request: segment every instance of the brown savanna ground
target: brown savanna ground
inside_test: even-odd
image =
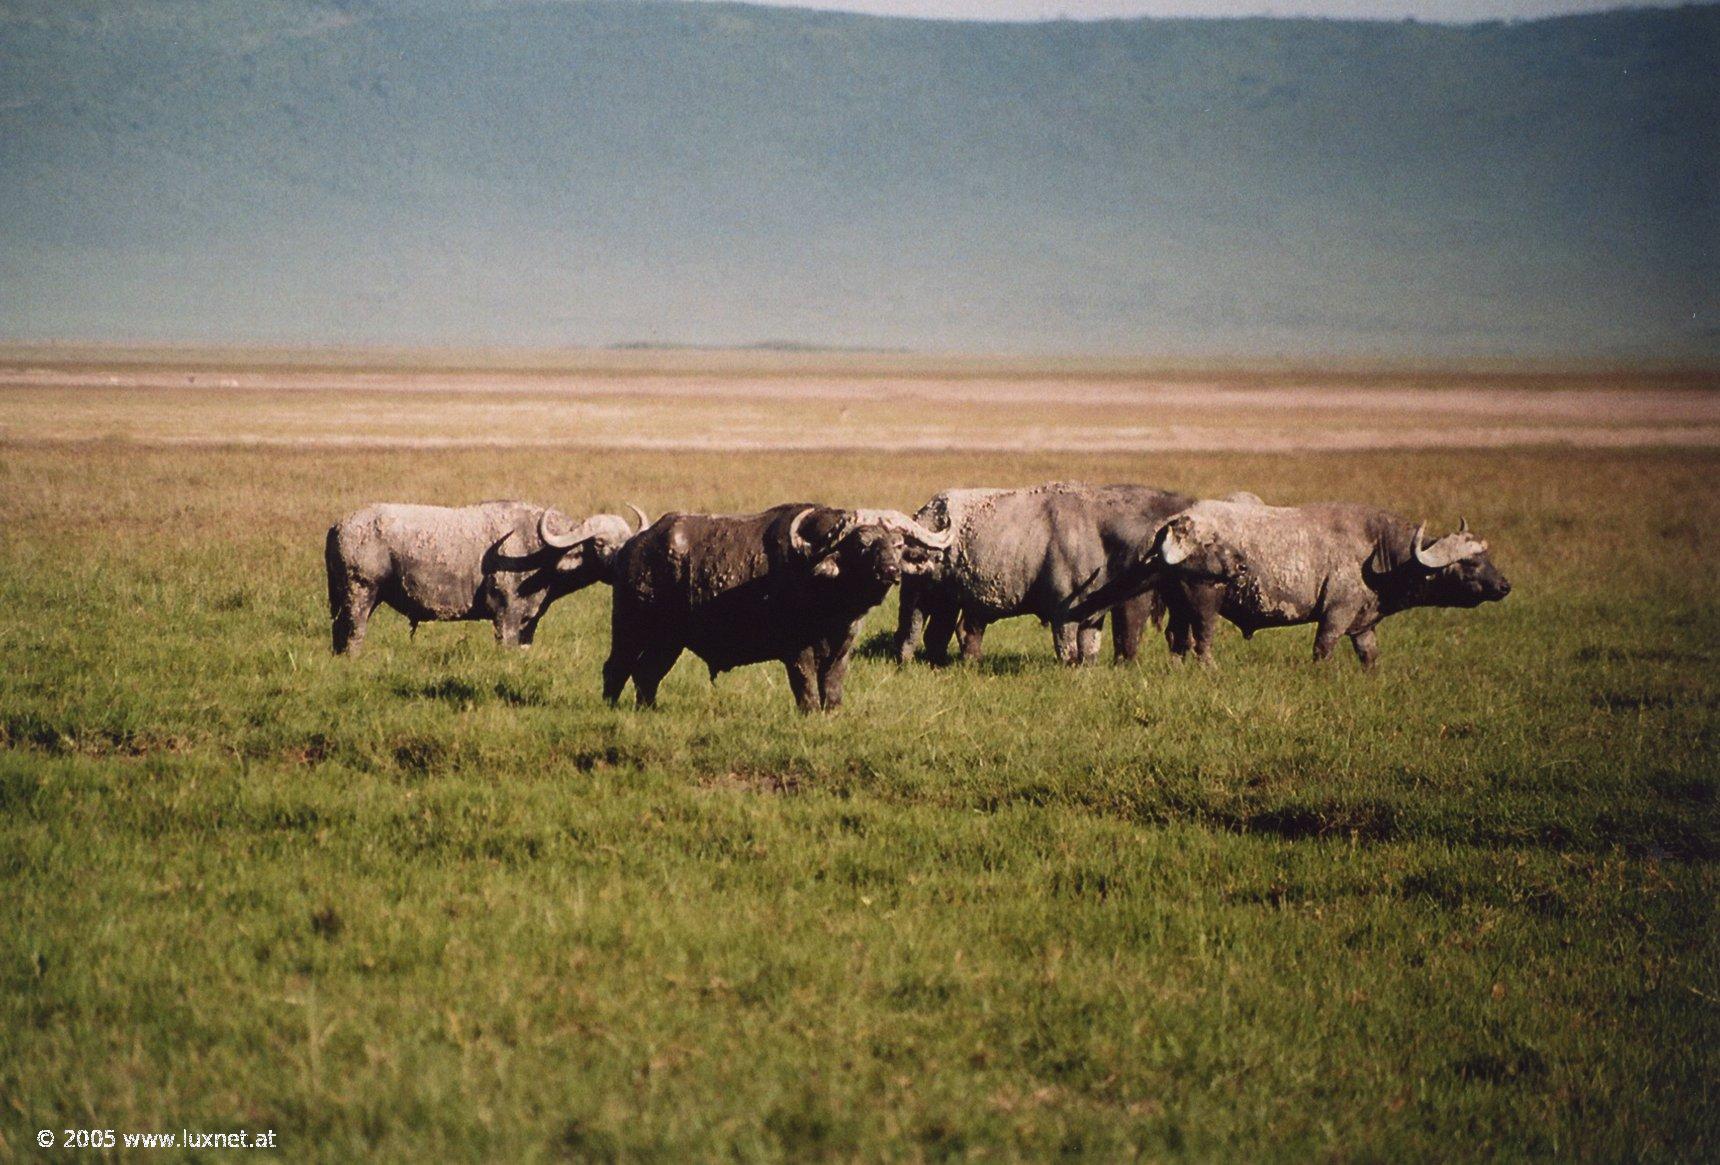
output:
[[[0,351],[0,440],[15,442],[118,440],[152,444],[426,448],[463,446],[670,449],[851,449],[1084,452],[1345,450],[1563,445],[1610,448],[1720,445],[1720,378],[1708,374],[1465,370],[1430,373],[1388,369],[1200,369],[1097,360],[1036,361],[853,353],[628,351],[506,356],[480,354],[314,353],[15,348]]]

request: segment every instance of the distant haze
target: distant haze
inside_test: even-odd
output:
[[[0,0],[0,338],[529,346],[760,343],[994,352],[1430,358],[1477,356],[1720,361],[1720,9],[1711,6],[1465,26],[1289,20],[943,23],[704,3],[296,0],[64,3]]]
[[[1621,3],[1617,0],[754,0],[767,5],[882,15],[988,21],[1131,18],[1136,17],[1197,17],[1302,16],[1353,19],[1414,19],[1449,22],[1523,19],[1635,7],[1677,7],[1689,0],[1641,0],[1637,3]]]

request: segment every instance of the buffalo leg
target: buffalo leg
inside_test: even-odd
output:
[[[1178,584],[1166,588],[1164,595],[1166,611],[1166,618],[1164,634],[1174,662],[1182,662],[1194,647],[1195,604],[1189,587]]]
[[[926,656],[930,662],[941,665],[949,662],[951,640],[957,629],[959,610],[954,607],[940,607],[932,610],[928,615],[925,644]]]
[[[960,628],[960,649],[962,658],[965,662],[976,663],[983,657],[983,641],[986,628],[986,622],[963,615]]]
[[[639,651],[624,652],[617,644],[603,666],[603,696],[606,702],[613,706],[617,703],[624,688],[632,674],[639,655]]]
[[[1150,603],[1147,596],[1140,596],[1113,607],[1110,611],[1114,660],[1119,663],[1130,663],[1136,659],[1139,645],[1148,617]]]
[[[1167,615],[1165,634],[1166,641],[1174,660],[1180,662],[1185,659],[1193,646],[1193,629],[1191,616],[1187,608],[1172,608]]]
[[[795,657],[784,661],[790,686],[798,709],[805,714],[820,709],[822,699],[820,692],[818,660],[814,648],[808,647]]]
[[[919,649],[925,621],[925,613],[921,600],[922,587],[917,580],[907,579],[900,586],[898,627],[894,643],[898,663],[905,664],[910,663]]]
[[[1058,659],[1066,665],[1079,664],[1081,657],[1080,628],[1078,624],[1066,622],[1054,622],[1051,626],[1055,652]]]
[[[659,686],[681,654],[682,647],[678,642],[668,641],[649,644],[633,663],[632,674],[638,707],[654,707]]]
[[[1102,640],[1103,616],[1081,624],[1078,635],[1079,661],[1083,666],[1097,661]]]
[[[840,707],[843,701],[845,676],[848,669],[850,652],[845,650],[838,655],[825,662],[821,670],[820,681],[823,708],[827,711],[832,711]]]
[[[622,613],[618,611],[612,613],[611,651],[602,668],[604,700],[612,706],[617,703],[644,649],[639,636],[633,629],[640,624],[642,617],[638,612]]]
[[[823,708],[828,711],[838,709],[843,702],[844,683],[854,643],[857,637],[859,626],[857,622],[854,627],[843,640],[828,647],[819,660],[819,685]]]
[[[1202,664],[1211,665],[1214,661],[1212,650],[1212,643],[1216,630],[1216,618],[1201,617],[1195,622],[1191,629],[1191,636],[1195,658]]]
[[[1365,630],[1353,633],[1350,638],[1357,657],[1364,669],[1372,669],[1377,661],[1378,649],[1375,630],[1371,627]]]
[[[1313,658],[1316,662],[1328,659],[1339,640],[1345,636],[1356,621],[1359,612],[1354,609],[1329,609],[1322,613],[1318,623],[1313,650]]]
[[[1197,659],[1204,664],[1213,664],[1212,641],[1217,629],[1222,595],[1217,587],[1191,588],[1189,617],[1192,646]]]

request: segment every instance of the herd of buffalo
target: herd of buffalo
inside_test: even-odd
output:
[[[952,489],[936,496],[915,514],[792,503],[745,516],[669,513],[652,522],[603,513],[576,524],[558,511],[513,500],[457,508],[399,504],[367,505],[329,528],[325,549],[334,651],[357,651],[374,608],[386,603],[412,621],[488,620],[504,644],[527,646],[553,600],[601,580],[613,587],[612,646],[603,668],[604,697],[613,704],[631,679],[639,704],[653,704],[660,683],[684,649],[694,651],[715,675],[743,665],[774,660],[784,662],[797,704],[804,711],[839,707],[847,665],[864,617],[898,582],[902,587],[896,653],[905,664],[920,650],[943,662],[957,634],[963,658],[978,659],[986,626],[999,619],[1032,614],[1051,626],[1058,657],[1069,664],[1093,661],[1109,613],[1117,659],[1132,660],[1146,622],[1163,623],[1172,654],[1208,660],[1220,615],[1250,636],[1260,628],[1314,623],[1314,658],[1323,660],[1346,634],[1365,667],[1377,658],[1375,626],[1393,612],[1420,606],[1470,607],[1506,597],[1511,587],[1467,526],[1429,542],[1425,528],[1375,507],[1350,503],[1271,507],[1250,493],[1210,501],[1141,486],[1052,483],[1021,489]]]

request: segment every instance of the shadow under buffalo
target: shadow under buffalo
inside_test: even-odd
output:
[[[1013,676],[1064,669],[1049,652],[1044,655],[1006,651],[987,651],[975,670],[982,675]],[[854,656],[861,659],[894,662],[896,658],[894,631],[881,630],[868,635],[855,646]],[[964,666],[958,652],[952,650],[949,659],[942,663],[935,663],[922,651],[916,655],[912,666],[947,668]]]

